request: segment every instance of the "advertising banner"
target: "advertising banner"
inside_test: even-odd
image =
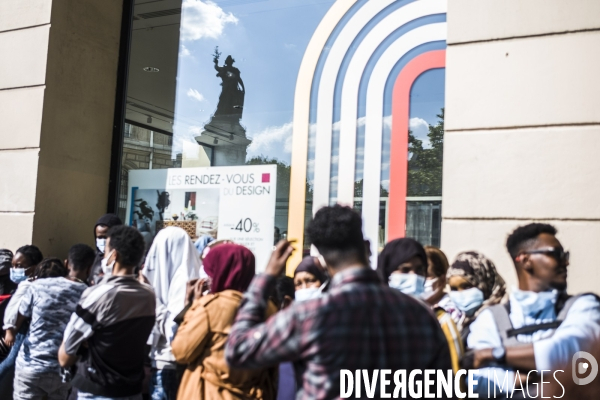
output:
[[[165,226],[179,226],[186,230],[194,240],[203,235],[209,235],[219,240],[228,239],[247,247],[255,254],[257,273],[263,271],[273,249],[277,169],[276,165],[253,165],[248,166],[213,167],[199,168],[178,168],[158,170],[134,170],[129,173],[129,188],[127,220],[131,224],[153,236]]]

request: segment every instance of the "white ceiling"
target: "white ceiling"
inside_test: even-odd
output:
[[[155,127],[168,132],[172,132],[172,122],[174,118],[176,81],[179,41],[179,33],[181,14],[181,0],[136,0],[135,4],[129,70],[126,119]],[[160,72],[144,72],[143,67],[153,67],[158,68]],[[148,116],[152,116],[152,123],[147,123]]]

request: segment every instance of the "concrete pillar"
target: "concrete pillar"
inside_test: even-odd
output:
[[[597,266],[600,255],[600,187],[598,183],[600,138],[600,50],[600,3],[596,0],[578,0],[567,2],[560,0],[453,0],[449,2],[444,165],[442,246],[451,259],[462,250],[479,250],[491,258],[510,283],[517,283],[514,268],[504,246],[507,235],[517,226],[533,221],[542,221],[555,225],[559,231],[558,237],[572,254],[569,275],[569,292],[600,291],[600,270]]]
[[[80,242],[93,244],[92,229],[97,217],[106,212],[120,35],[123,0],[2,0],[0,6],[0,246],[14,250],[21,245],[32,243],[40,247],[45,256],[64,257],[70,245]]]

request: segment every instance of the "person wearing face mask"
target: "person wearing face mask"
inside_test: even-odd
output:
[[[64,332],[62,344],[58,352],[58,362],[64,368],[76,367],[71,384],[78,389],[78,399],[129,400],[141,400],[144,376],[144,360],[147,355],[146,341],[155,323],[156,296],[150,285],[139,282],[134,272],[143,257],[145,250],[145,240],[136,228],[121,225],[111,228],[107,235],[106,251],[107,265],[112,266],[111,276],[105,277],[99,284],[86,288]]]
[[[42,260],[43,256],[40,250],[35,246],[31,245],[27,245],[19,248],[14,255],[11,261],[11,266],[9,274],[9,278],[17,287],[9,299],[4,313],[3,324],[4,336],[2,340],[10,351],[4,360],[0,364],[0,398],[12,398],[13,386],[13,380],[17,356],[22,343],[25,339],[29,327],[28,323],[23,324],[17,332],[16,328],[18,317],[18,311],[22,299],[27,293],[32,281],[28,278],[33,275],[36,267]]]
[[[432,246],[424,246],[425,251],[427,258],[427,274],[424,288],[423,299],[429,304],[433,306],[438,305],[443,299],[447,299],[448,296],[445,290],[446,286],[446,273],[449,267],[449,264],[446,256],[439,248]]]
[[[418,299],[424,307],[432,307],[426,300],[432,297],[432,293],[425,292],[428,272],[428,259],[424,247],[417,241],[411,238],[401,238],[389,242],[379,255],[377,267],[380,278],[392,288]],[[433,306],[432,308],[444,333],[450,352],[452,367],[455,372],[459,369],[459,361],[465,352],[457,327],[450,314],[440,307]]]
[[[307,256],[300,262],[294,273],[295,301],[303,301],[320,296],[321,291],[320,289],[327,279],[325,274],[319,264],[317,257]]]
[[[102,261],[104,258],[108,230],[114,226],[123,225],[121,220],[116,214],[105,214],[97,220],[94,230],[94,235],[96,247],[96,258],[92,266],[91,273],[88,279],[88,283],[92,285],[97,284],[104,273],[102,269]],[[107,269],[105,265],[103,269]]]
[[[427,257],[423,246],[417,241],[411,238],[403,238],[390,241],[383,249],[378,258],[377,271],[381,279],[391,287],[404,293],[420,299],[424,291],[427,271]]]
[[[600,339],[600,302],[598,296],[589,293],[573,296],[567,295],[567,268],[569,264],[569,255],[556,237],[557,230],[551,224],[533,223],[518,228],[508,236],[506,245],[517,272],[518,286],[511,291],[508,303],[491,307],[481,313],[473,323],[467,341],[469,348],[474,349],[472,366],[479,370],[477,388],[487,389],[488,383],[497,385],[496,378],[501,382],[508,374],[508,382],[514,382],[515,370],[525,374],[531,371],[556,370],[570,363],[575,353],[581,351],[591,352],[594,346]]]
[[[464,342],[470,331],[470,326],[480,313],[488,307],[500,303],[506,297],[506,285],[504,280],[499,274],[493,262],[482,254],[474,251],[459,253],[455,260],[448,270],[447,279],[450,289],[449,298],[462,314],[457,324]]]
[[[152,377],[150,391],[153,400],[175,400],[183,371],[178,366],[171,350],[171,345],[178,328],[175,318],[185,307],[186,286],[188,281],[199,278],[199,273],[201,265],[197,250],[186,231],[178,227],[168,227],[161,230],[156,236],[146,258],[143,272],[156,294],[156,324],[148,343],[152,346],[150,357],[152,361]]]

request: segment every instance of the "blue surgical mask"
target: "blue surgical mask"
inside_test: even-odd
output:
[[[27,279],[27,277],[25,273],[25,268],[11,268],[10,271],[10,280],[17,284],[18,284]]]
[[[513,287],[512,294],[513,298],[518,302],[522,310],[525,315],[533,315],[538,313],[543,310],[553,309],[557,297],[558,291],[554,290],[541,292],[523,291]]]
[[[481,306],[483,304],[484,298],[483,292],[479,289],[474,287],[472,288],[460,291],[451,291],[449,294],[450,298],[460,311],[464,313],[469,316],[473,315]]]
[[[417,274],[411,273],[408,274],[404,273],[394,273],[390,275],[388,282],[389,286],[400,291],[405,294],[414,296],[418,296],[422,294],[424,290],[425,281],[425,277]]]
[[[320,289],[318,288],[304,288],[295,291],[295,301],[301,302],[304,301],[316,298],[320,296]]]
[[[106,238],[96,238],[96,246],[99,251],[104,255],[106,243]]]

